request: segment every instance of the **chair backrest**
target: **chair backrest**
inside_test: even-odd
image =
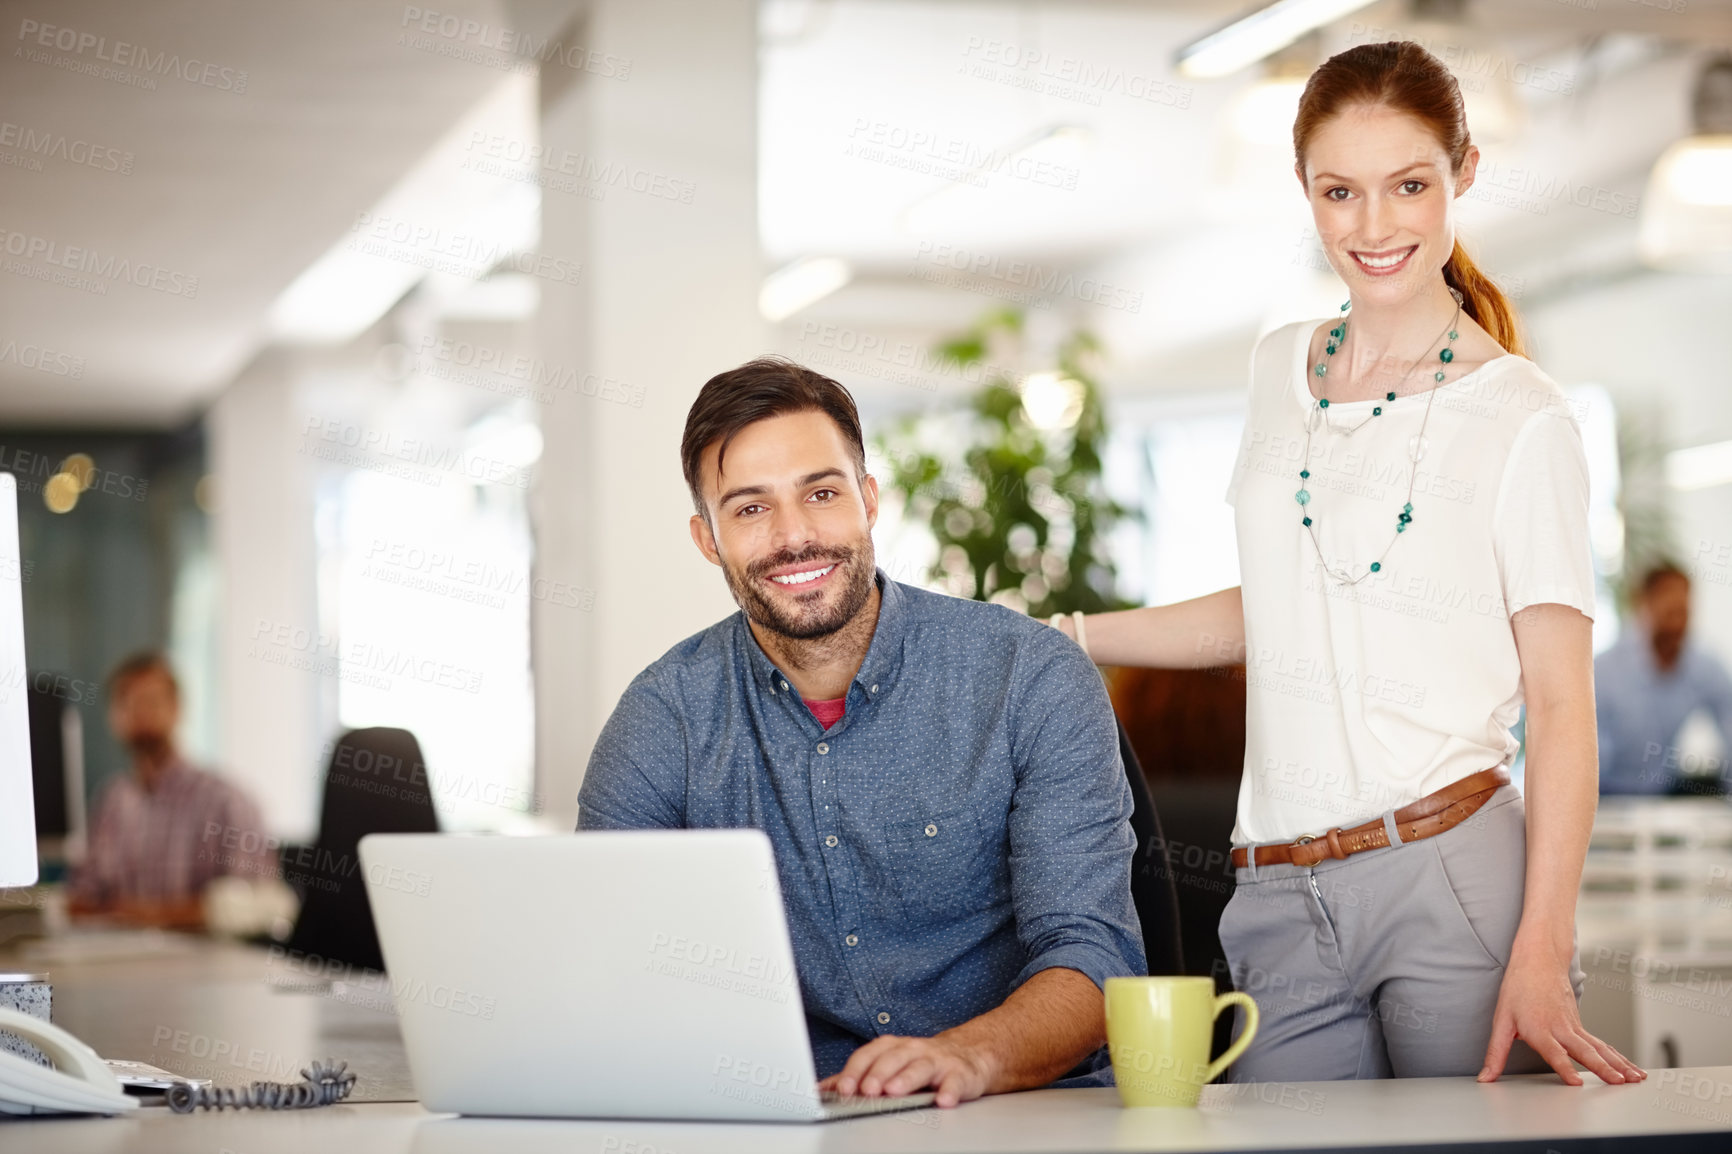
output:
[[[1149,975],[1178,975],[1186,973],[1180,931],[1178,897],[1161,822],[1141,766],[1122,723],[1117,724],[1120,753],[1133,800],[1131,823],[1138,847],[1132,866],[1132,896],[1141,924]]]
[[[1229,854],[1245,751],[1246,679],[1242,665],[1213,670],[1118,668],[1110,682],[1115,712],[1125,721],[1121,730],[1148,759],[1143,768],[1150,795],[1157,799],[1169,835],[1163,839],[1167,873],[1177,893],[1183,965],[1172,972],[1213,977],[1221,993],[1233,988],[1218,932],[1220,919],[1236,885]],[[1216,1022],[1214,1053],[1223,1053],[1231,1038],[1233,1015],[1222,1015]],[[1159,867],[1153,857],[1139,858]]]
[[[334,745],[326,775],[319,833],[315,846],[297,848],[282,861],[284,880],[302,893],[302,908],[287,947],[293,952],[380,971],[384,965],[358,856],[358,840],[368,833],[417,833],[440,832],[420,744],[408,730],[380,727],[346,732]]]

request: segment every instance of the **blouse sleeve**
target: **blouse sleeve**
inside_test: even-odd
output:
[[[1588,531],[1589,479],[1586,456],[1578,427],[1559,395],[1558,402],[1533,414],[1516,434],[1499,491],[1493,519],[1494,543],[1506,609],[1512,615],[1534,604],[1554,603],[1573,607],[1591,619],[1595,611],[1595,578]]]
[[[1274,330],[1264,336],[1253,349],[1249,362],[1247,399],[1241,440],[1224,498],[1228,505],[1235,506],[1242,478],[1252,466],[1253,435],[1259,413],[1259,400],[1271,391],[1287,387],[1285,372],[1297,350],[1292,343],[1311,331],[1312,325],[1297,323]]]

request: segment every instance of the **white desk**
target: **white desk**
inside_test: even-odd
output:
[[[259,1077],[294,1081],[292,1067],[320,1055],[346,1059],[360,1076],[355,1103],[309,1111],[176,1114],[154,1107],[120,1119],[55,1118],[0,1122],[0,1152],[72,1152],[348,1154],[352,1151],[601,1154],[862,1154],[869,1151],[972,1152],[1315,1150],[1484,1143],[1531,1144],[1536,1154],[1611,1137],[1627,1137],[1634,1151],[1732,1151],[1732,1067],[1653,1072],[1641,1085],[1565,1087],[1550,1075],[1514,1078],[1486,1087],[1467,1079],[1209,1086],[1201,1109],[1124,1110],[1112,1090],[1043,1091],[985,1099],[951,1111],[928,1110],[818,1125],[776,1125],[498,1120],[431,1115],[414,1102],[390,1102],[412,1093],[393,1016],[340,998],[279,990],[294,974],[269,966],[265,952],[180,939],[152,957],[103,956],[100,939],[68,940],[84,957],[45,959],[24,949],[0,951],[0,967],[49,969],[55,984],[55,1018],[109,1057],[129,1057],[238,1086]],[[247,1069],[247,1055],[256,1049],[267,1069]],[[218,1042],[228,1044],[220,1058],[209,1054]]]
[[[1403,1141],[1419,1148],[1493,1142],[1504,1148],[1564,1151],[1596,1139],[1625,1138],[1615,1146],[1640,1153],[1732,1148],[1732,1066],[1689,1072],[1725,1097],[1717,1104],[1698,1100],[1677,1070],[1665,1085],[1658,1071],[1642,1085],[1565,1087],[1549,1076],[1527,1076],[1484,1087],[1468,1079],[1209,1087],[1202,1108],[1124,1110],[1111,1090],[1049,1090],[984,1099],[950,1111],[929,1110],[824,1124],[771,1125],[474,1119],[432,1115],[411,1104],[344,1105],[303,1112],[173,1116],[163,1108],[116,1120],[53,1119],[0,1124],[0,1148],[36,1154],[130,1152],[153,1154],[230,1150],[247,1154],[344,1154],[361,1151],[431,1154],[849,1154],[888,1151],[994,1154],[1106,1151],[1226,1151],[1375,1149]]]

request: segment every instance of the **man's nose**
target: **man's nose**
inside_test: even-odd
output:
[[[804,505],[803,503],[778,508],[772,517],[771,525],[773,542],[780,547],[797,548],[813,539],[815,535],[813,525]]]

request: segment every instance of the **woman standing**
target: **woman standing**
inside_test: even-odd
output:
[[[1329,59],[1308,81],[1293,130],[1298,172],[1324,251],[1351,294],[1338,317],[1275,330],[1255,350],[1246,428],[1227,498],[1235,508],[1242,586],[1176,605],[1057,620],[1103,664],[1206,668],[1243,660],[1248,684],[1247,748],[1233,848],[1237,884],[1219,931],[1237,985],[1258,997],[1263,1026],[1234,1072],[1242,1080],[1304,1080],[1556,1070],[1566,1083],[1581,1084],[1572,1059],[1608,1082],[1638,1081],[1646,1074],[1581,1026],[1574,907],[1597,797],[1591,639],[1594,586],[1587,531],[1588,476],[1579,433],[1558,387],[1525,357],[1511,304],[1456,243],[1454,210],[1477,166],[1457,83],[1440,61],[1414,43],[1362,45]],[[1508,732],[1525,700],[1528,742],[1526,797],[1508,784],[1517,742]]]

